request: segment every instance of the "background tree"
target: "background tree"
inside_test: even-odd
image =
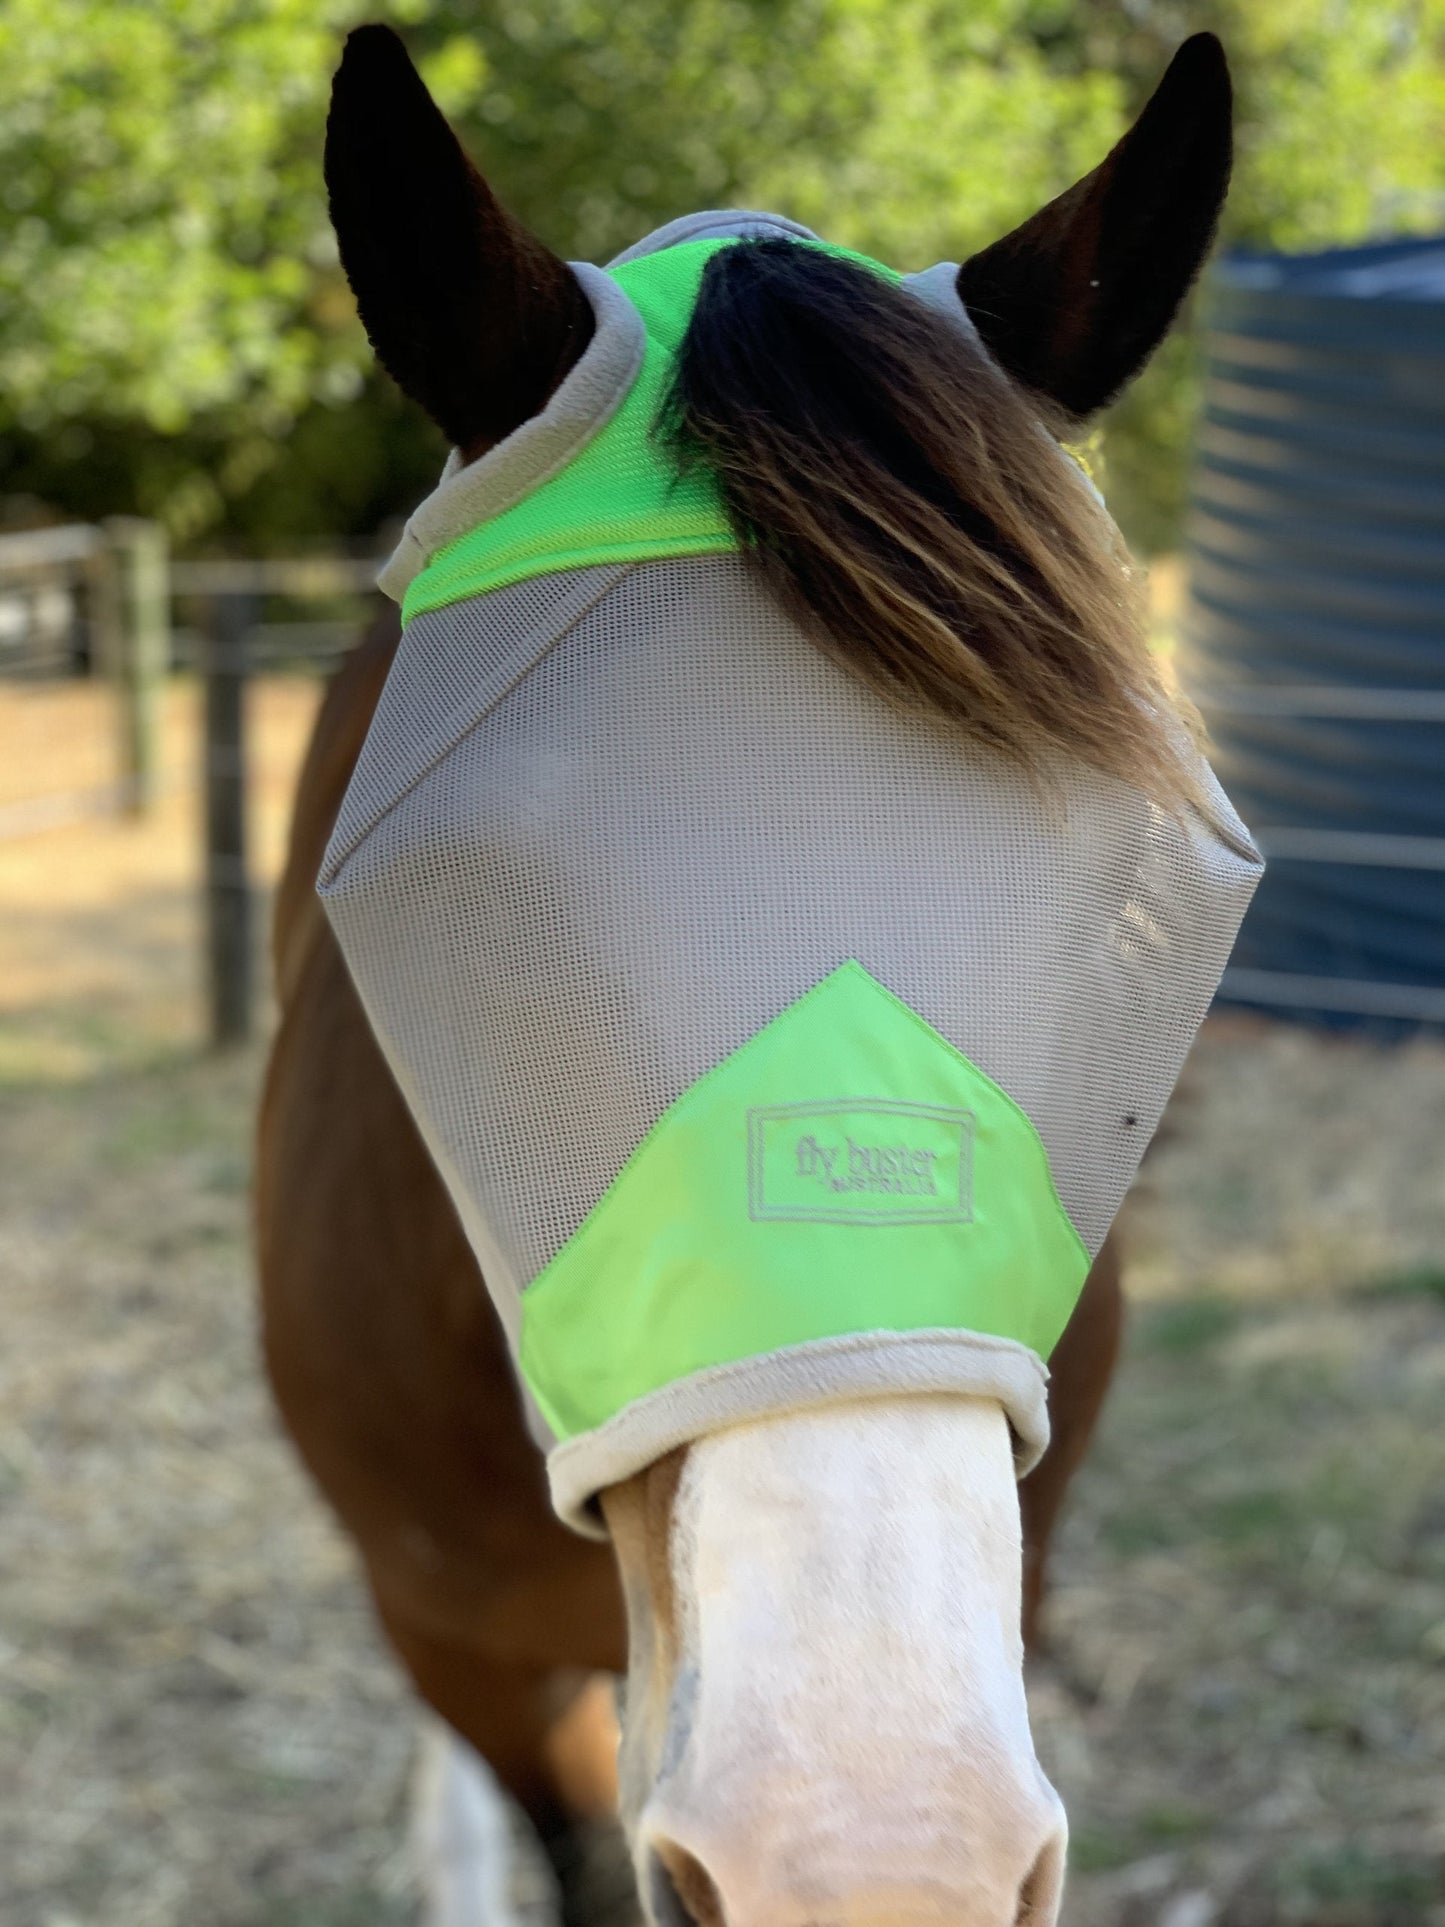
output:
[[[475,10],[454,0],[395,0],[359,11],[350,0],[7,0],[0,25],[0,494],[77,516],[129,508],[164,516],[181,542],[288,546],[308,536],[365,535],[424,491],[441,457],[427,427],[373,372],[338,269],[321,198],[319,154],[327,88],[345,27],[380,13],[405,30],[430,82],[506,200],[564,253],[598,259],[678,211],[736,201],[777,208],[905,267],[957,257],[999,232],[1098,160],[1187,32],[1210,25],[1225,38],[1240,86],[1240,158],[1226,235],[1249,245],[1300,247],[1445,220],[1445,0],[1204,0],[1186,7],[1153,0],[970,0],[634,0],[624,9],[589,0],[514,0]],[[1177,530],[1197,372],[1188,332],[1167,349],[1112,421],[1107,440],[1111,497],[1137,541],[1156,547]]]

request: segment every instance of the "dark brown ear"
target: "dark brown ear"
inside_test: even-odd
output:
[[[376,356],[402,389],[425,409],[452,443],[472,453],[501,439],[538,410],[590,339],[593,322],[587,299],[567,265],[504,212],[426,91],[399,38],[387,27],[368,25],[350,34],[333,86],[325,147],[325,179],[342,261]]]
[[[957,291],[994,358],[1019,382],[1056,402],[1075,418],[1085,418],[1106,403],[1136,374],[1164,336],[1208,251],[1228,184],[1232,149],[1232,90],[1223,48],[1212,34],[1198,34],[1184,43],[1137,121],[1099,167],[1004,238],[968,260],[959,270]]]

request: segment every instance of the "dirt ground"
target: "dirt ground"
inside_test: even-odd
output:
[[[200,1049],[194,691],[179,684],[168,697],[166,794],[144,826],[89,814],[109,775],[104,698],[83,688],[0,692],[0,1924],[12,1927],[401,1927],[415,1918],[404,1804],[416,1724],[405,1690],[377,1641],[346,1550],[279,1438],[256,1369],[246,1236],[248,1132],[260,1054],[214,1059]],[[1445,1044],[1424,1040],[1390,1048],[1233,1019],[1213,1023],[1194,1058],[1186,1100],[1134,1209],[1130,1353],[1056,1557],[1052,1651],[1031,1682],[1040,1746],[1073,1818],[1068,1927],[1442,1927],[1445,1902]],[[253,709],[256,868],[274,874],[292,773],[316,695],[303,681],[262,686]]]

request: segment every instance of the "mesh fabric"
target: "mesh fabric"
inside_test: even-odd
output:
[[[1059,768],[1050,792],[925,715],[893,710],[822,654],[768,598],[741,557],[696,557],[542,578],[422,616],[409,625],[322,873],[329,909],[379,1033],[424,1108],[447,1168],[487,1222],[520,1290],[572,1236],[662,1110],[842,961],[853,957],[1008,1092],[1040,1131],[1063,1204],[1091,1251],[1103,1241],[1219,977],[1258,867],[1244,831],[1220,796],[1235,845],[1166,816],[1126,786],[1077,766]]]
[[[1213,821],[1168,817],[1126,784],[1063,760],[1038,783],[923,710],[895,707],[821,652],[769,596],[725,529],[711,480],[676,495],[651,437],[657,402],[706,257],[730,234],[802,230],[734,210],[665,229],[611,271],[577,270],[598,320],[593,343],[541,415],[422,504],[384,580],[410,618],[323,863],[320,889],[375,1030],[460,1214],[515,1352],[561,1275],[569,1314],[606,1330],[609,1297],[650,1266],[657,1320],[632,1308],[634,1331],[670,1323],[691,1344],[686,1281],[719,1272],[687,1258],[696,1213],[666,1206],[654,1241],[636,1152],[704,1081],[850,961],[1007,1096],[1041,1141],[1058,1201],[1089,1253],[1103,1242],[1215,988],[1260,868],[1256,850],[1206,770]],[[670,1384],[635,1376],[632,1339],[611,1334],[623,1404],[602,1403],[548,1461],[558,1510],[585,1530],[591,1495],[697,1433],[804,1399],[928,1390],[998,1398],[1011,1417],[1024,1470],[1047,1441],[1039,1328],[1011,1328],[1008,1291],[987,1330],[890,1318],[888,1225],[873,1224],[879,1282],[858,1262],[868,1332],[818,1322],[816,1342],[715,1347]],[[838,1099],[911,1099],[904,1065],[864,1023],[878,1088],[826,1091]],[[943,266],[909,280],[915,294],[958,321],[962,351],[980,351]],[[615,1227],[626,1200],[631,1253],[591,1284],[600,1208]],[[700,1135],[699,1158],[732,1157],[740,1122],[729,1113]],[[977,1216],[959,1227],[958,1266],[967,1267]],[[800,1278],[779,1246],[778,1298]],[[747,1158],[737,1156],[738,1209],[749,1212]],[[565,1354],[595,1367],[586,1329]],[[725,1223],[730,1177],[709,1193]]]

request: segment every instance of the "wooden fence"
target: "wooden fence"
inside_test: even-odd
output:
[[[378,560],[331,556],[175,564],[171,587],[178,600],[190,599],[200,618],[200,629],[181,633],[180,657],[192,656],[204,679],[204,825],[207,976],[210,1036],[217,1047],[243,1042],[252,1032],[256,1002],[254,979],[256,948],[254,898],[247,853],[245,684],[259,669],[283,667],[333,668],[357,637],[357,619],[264,621],[265,602],[276,597],[298,604],[362,595],[373,588]]]
[[[164,529],[140,518],[117,516],[100,525],[67,526],[0,535],[0,665],[10,674],[37,676],[86,667],[112,681],[117,693],[117,800],[121,810],[138,815],[149,809],[155,797],[157,701],[170,656],[167,547]]]
[[[244,1042],[254,1026],[256,919],[247,845],[245,685],[254,673],[282,667],[324,673],[336,665],[358,635],[357,601],[373,588],[378,560],[337,555],[251,560],[170,561],[162,528],[129,516],[100,524],[43,529],[0,537],[0,673],[32,677],[85,670],[108,679],[115,692],[117,779],[111,793],[121,811],[143,816],[157,796],[159,700],[165,677],[172,668],[194,669],[204,684],[203,857],[209,1033],[215,1046]],[[293,611],[330,603],[333,613],[317,620]],[[266,619],[277,603],[290,612],[284,619]]]

